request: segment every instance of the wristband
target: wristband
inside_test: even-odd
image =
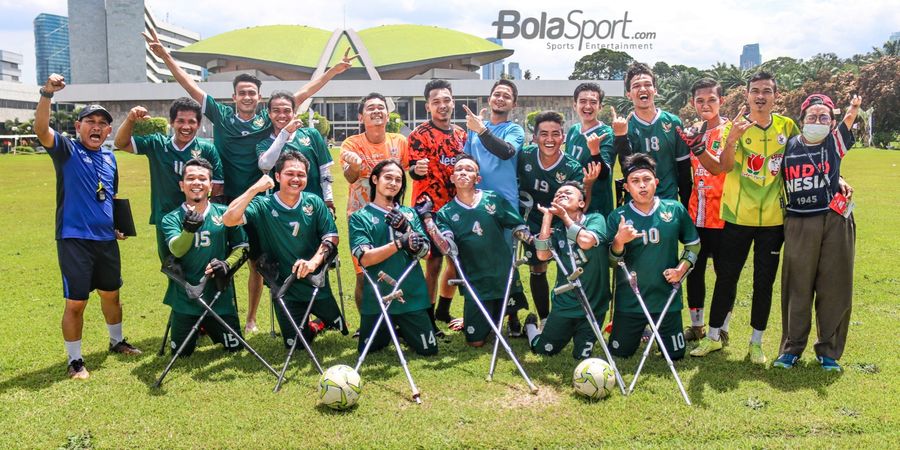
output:
[[[537,251],[551,251],[551,243],[550,239],[544,239],[534,238],[534,246]]]
[[[694,252],[685,248],[682,253],[680,259],[687,262],[693,267],[697,261],[698,255]]]
[[[584,227],[580,224],[573,222],[572,225],[568,226],[566,230],[567,239],[571,241],[577,241],[578,234]]]
[[[39,90],[39,92],[41,96],[46,98],[51,99],[53,98],[54,94],[53,92],[46,92],[42,86]]]
[[[699,156],[706,152],[706,147],[705,142],[703,145],[699,145],[692,149],[692,154],[695,156]]]

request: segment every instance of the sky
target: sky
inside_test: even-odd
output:
[[[532,31],[544,12],[550,25],[554,17],[565,23],[564,36],[577,36],[579,27],[593,34],[595,27],[604,35],[616,20],[615,38],[585,38],[583,44],[605,44],[642,43],[647,49],[625,50],[635,59],[652,64],[657,61],[707,68],[720,61],[737,65],[744,44],[759,43],[763,61],[782,56],[808,58],[818,53],[836,53],[840,58],[867,52],[886,41],[892,33],[900,31],[900,11],[895,0],[858,0],[853,2],[824,0],[760,1],[751,2],[734,0],[661,2],[654,1],[632,2],[597,0],[591,2],[562,0],[550,1],[445,0],[438,2],[403,0],[384,1],[330,0],[319,2],[288,0],[257,0],[250,2],[223,0],[146,0],[147,5],[158,19],[198,32],[205,38],[234,29],[270,24],[300,24],[331,30],[344,26],[358,30],[386,24],[415,24],[441,26],[483,37],[497,36],[498,29],[494,24],[501,10],[516,9],[527,33]],[[68,6],[66,0],[0,0],[0,49],[24,54],[23,81],[36,84],[33,27],[32,20],[41,12],[66,15]],[[504,40],[504,47],[516,51],[506,62],[514,61],[543,79],[566,79],[578,59],[597,50],[584,45],[579,49],[579,38],[525,39],[520,32],[518,37]],[[624,34],[633,38],[638,32],[655,33],[655,39],[621,39],[624,24]],[[547,44],[575,47],[550,49]],[[514,27],[506,26],[503,31],[512,32]],[[574,20],[578,27],[573,26],[567,19]]]

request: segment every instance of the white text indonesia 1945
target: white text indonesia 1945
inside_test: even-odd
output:
[[[577,49],[581,51],[585,39],[622,39],[655,38],[656,32],[645,32],[628,34],[627,26],[634,21],[628,18],[629,14],[626,10],[621,19],[606,19],[600,20],[582,19],[583,10],[572,10],[565,17],[549,17],[546,12],[541,12],[540,17],[527,17],[523,19],[521,13],[515,10],[500,10],[498,14],[498,19],[491,24],[497,27],[497,39],[511,39],[520,37],[526,39],[551,39],[555,40],[564,38],[578,41]]]

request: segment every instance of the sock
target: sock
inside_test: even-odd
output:
[[[529,344],[540,334],[537,328],[534,324],[529,323],[524,326],[525,330],[529,343]]]
[[[689,312],[692,324],[692,326],[696,327],[700,327],[704,325],[704,308],[690,308]]]
[[[510,297],[514,302],[517,306],[527,309],[527,299],[524,294],[524,292],[511,293]],[[509,304],[508,307],[509,309]]]
[[[721,329],[727,332],[729,331],[729,327],[731,316],[732,318],[732,314],[731,312],[727,313],[727,314]]]
[[[707,337],[710,339],[714,341],[719,341],[720,337],[720,329],[718,328],[710,327],[707,333]]]
[[[64,341],[65,346],[68,356],[68,362],[70,363],[75,360],[82,359],[82,355],[81,340],[75,341]]]
[[[549,314],[549,286],[547,280],[546,273],[539,273],[531,272],[530,281],[530,286],[535,307],[539,317],[542,320],[546,318]]]
[[[438,302],[435,313],[435,318],[438,318],[442,320],[446,318],[450,318],[450,306],[452,299],[447,297],[440,296]]]
[[[750,340],[751,344],[761,344],[764,331],[760,330],[753,329],[752,335]]]
[[[438,329],[435,320],[435,316],[434,305],[431,305],[432,307],[426,309],[428,315],[434,330],[437,331]]]
[[[123,340],[122,326],[121,322],[113,325],[107,324],[108,329],[110,337],[110,344],[115,345]]]

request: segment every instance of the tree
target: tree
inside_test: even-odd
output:
[[[327,118],[323,116],[317,112],[313,111],[313,124],[315,129],[326,139],[331,129],[331,125]],[[299,116],[304,125],[309,126],[310,124],[309,117],[310,111],[307,111]]]
[[[900,56],[900,41],[888,41],[883,44],[881,48],[873,47],[873,53],[876,59],[886,56],[891,56],[896,57]]]
[[[575,64],[573,73],[569,77],[570,80],[584,79],[601,80],[623,80],[627,71],[629,66],[634,60],[631,56],[624,52],[620,52],[607,49],[601,49],[578,60]]]
[[[663,102],[666,110],[675,112],[678,111],[688,103],[691,98],[691,89],[694,82],[701,77],[693,75],[690,71],[679,71],[674,76],[662,80],[659,87],[662,94]]]
[[[523,79],[527,80],[531,80],[532,78],[532,72],[529,70],[531,69],[526,69],[523,75]]]
[[[857,82],[857,94],[863,97],[863,108],[874,108],[873,117],[873,129],[877,132],[887,131],[894,132],[900,131],[900,79],[900,57],[894,56],[886,56],[870,64],[861,67]]]
[[[750,75],[733,64],[728,64],[721,62],[717,62],[713,67],[713,68],[704,72],[705,76],[715,79],[721,84],[724,92],[726,92],[735,87],[743,86]]]

